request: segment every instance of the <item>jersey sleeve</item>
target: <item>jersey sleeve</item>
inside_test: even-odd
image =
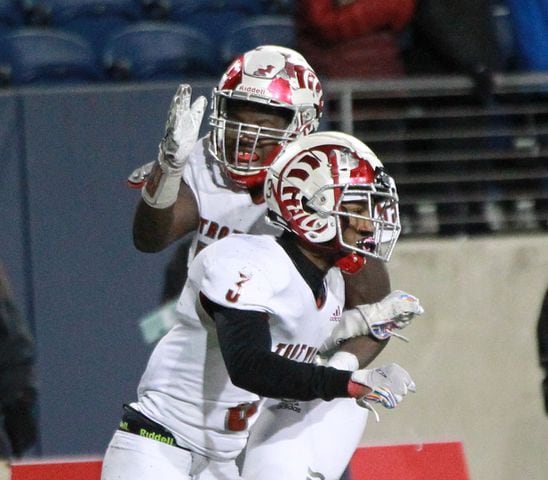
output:
[[[200,290],[207,298],[221,306],[242,310],[250,310],[269,313],[274,312],[274,303],[276,295],[287,287],[289,279],[286,263],[281,261],[278,247],[273,248],[275,241],[266,237],[250,235],[237,234],[225,238],[211,245],[204,250],[203,267],[203,274],[200,286]]]

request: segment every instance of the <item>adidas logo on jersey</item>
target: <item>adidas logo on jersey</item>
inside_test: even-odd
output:
[[[330,321],[337,322],[338,322],[341,320],[342,316],[342,311],[340,306],[337,306],[336,310],[333,313],[330,318]]]

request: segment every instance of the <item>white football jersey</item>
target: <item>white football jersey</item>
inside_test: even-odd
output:
[[[196,257],[189,270],[188,279],[177,305],[181,320],[159,343],[152,354],[138,389],[138,403],[132,405],[147,416],[170,430],[180,445],[187,446],[196,452],[217,460],[233,460],[245,446],[249,429],[258,416],[256,412],[261,400],[257,395],[234,386],[230,380],[220,350],[213,322],[203,309],[199,301],[199,291],[218,304],[231,308],[266,312],[269,317],[273,352],[299,362],[312,362],[320,345],[340,319],[344,302],[344,282],[339,269],[330,269],[325,278],[326,297],[323,305],[318,307],[313,293],[283,249],[271,235],[231,235],[213,243]]]
[[[203,137],[196,144],[187,161],[183,174],[183,180],[192,190],[197,202],[200,214],[200,221],[197,233],[194,237],[189,253],[188,265],[194,257],[202,248],[231,233],[274,234],[279,234],[280,230],[265,223],[266,203],[254,204],[248,192],[234,187],[222,175],[220,165],[208,152],[208,137]]]

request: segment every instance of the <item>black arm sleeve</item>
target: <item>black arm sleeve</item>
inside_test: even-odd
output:
[[[297,400],[310,400],[320,398],[326,400],[330,400],[336,397],[348,397],[347,386],[352,372],[340,371],[330,367],[325,367],[293,361],[282,357],[272,352],[271,338],[267,315],[261,312],[230,309],[209,302],[209,310],[216,324],[220,348],[232,382],[239,387],[265,397],[278,398],[289,398]]]

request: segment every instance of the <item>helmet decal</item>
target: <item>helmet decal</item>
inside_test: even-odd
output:
[[[275,66],[271,64],[264,67],[260,67],[256,70],[254,71],[253,75],[257,77],[268,77],[271,72],[275,70]]]
[[[270,222],[294,233],[312,249],[331,252],[343,260],[335,264],[347,272],[355,271],[363,265],[367,256],[388,260],[400,233],[397,191],[393,180],[384,170],[382,164],[369,148],[354,137],[338,132],[321,132],[302,137],[286,145],[267,171],[265,186],[265,198],[268,208],[268,218]]]
[[[214,158],[221,163],[224,171],[231,180],[238,185],[245,188],[262,185],[265,173],[273,157],[262,151],[261,146],[268,143],[283,145],[292,140],[317,130],[323,110],[323,90],[317,75],[303,57],[297,52],[288,48],[274,45],[264,45],[243,54],[233,61],[221,79],[217,88],[213,90],[212,112],[210,116],[210,124],[212,128],[210,151]],[[270,113],[287,119],[287,124],[282,128],[274,128],[269,125],[258,125],[251,122],[245,123],[242,118],[231,118],[227,109],[229,101],[238,101],[251,106],[262,106],[271,108]],[[243,142],[230,142],[226,139],[229,135],[233,138],[251,138],[252,149],[248,144],[244,149]]]

